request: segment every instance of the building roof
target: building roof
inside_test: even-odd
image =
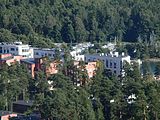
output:
[[[39,48],[31,47],[35,50],[39,50],[44,51],[55,51],[55,48],[49,49],[51,48]]]
[[[16,42],[1,42],[0,45],[15,46],[30,46],[27,44],[23,44],[22,42],[18,41]]]
[[[26,101],[22,100],[18,100],[18,101],[12,103],[15,104],[24,105],[28,106],[32,106],[33,105],[33,101],[32,100]]]
[[[119,58],[123,58],[129,56],[125,54],[124,53],[120,54],[117,52],[111,53],[113,52],[109,53],[99,53],[91,54],[87,54],[85,55],[90,56],[103,57],[109,57],[116,58],[114,57]]]
[[[35,64],[35,62],[34,58],[30,58],[26,59],[23,59],[20,61],[31,64]]]

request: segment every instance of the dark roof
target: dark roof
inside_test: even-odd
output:
[[[27,59],[23,59],[20,61],[31,64],[35,64],[35,62],[34,58],[31,58]]]
[[[0,111],[0,116],[8,115],[9,114],[14,114],[10,111]]]
[[[10,120],[40,120],[40,118],[35,116],[18,116],[16,117],[12,117],[12,119]]]
[[[33,101],[29,100],[30,101],[19,100],[15,102],[12,103],[15,104],[23,105],[32,106],[33,105]]]

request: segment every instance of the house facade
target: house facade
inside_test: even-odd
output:
[[[35,79],[35,73],[36,71],[40,71],[40,70],[45,72],[47,76],[58,73],[58,67],[57,67],[59,63],[56,61],[47,61],[47,58],[43,57],[45,58],[39,58],[29,59],[25,59],[21,60],[21,64],[27,65],[26,66],[28,69],[33,79],[34,77]]]
[[[121,55],[117,52],[114,53],[106,54],[101,53],[103,54],[95,54],[85,55],[85,62],[88,62],[101,60],[104,64],[105,69],[108,69],[113,73],[118,76],[121,75],[123,76],[124,75],[124,71],[123,69],[125,62],[128,62],[130,65],[130,56],[126,55],[123,53]]]
[[[14,56],[18,56],[16,55],[21,56],[25,58],[33,58],[33,49],[28,45],[22,44],[22,42],[16,42],[12,43],[0,43],[0,53],[3,54],[12,54]]]
[[[0,65],[1,65],[5,63],[10,66],[11,65],[17,62],[20,63],[20,60],[25,59],[21,56],[14,56],[11,54],[0,54]]]
[[[55,49],[53,48],[54,49],[42,48],[43,49],[39,48],[33,48],[34,50],[34,58],[37,58],[46,57],[46,56],[50,58],[54,58],[55,56]]]
[[[96,75],[97,66],[97,62],[90,62],[81,64],[79,61],[74,61],[73,65],[67,68],[67,73],[66,75],[70,77],[72,80],[74,84],[78,86],[83,85],[90,81],[91,78],[94,77],[95,73]]]
[[[16,117],[18,115],[15,113],[13,113],[9,111],[0,111],[0,120],[10,120],[11,117]]]

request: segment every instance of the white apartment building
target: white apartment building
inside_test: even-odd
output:
[[[19,55],[24,57],[25,58],[33,58],[33,50],[34,49],[30,48],[30,46],[26,44],[27,45],[23,44],[21,43],[23,42],[15,42],[13,43],[0,43],[0,54],[3,53],[1,54],[5,54],[9,53],[13,55]]]
[[[34,58],[38,58],[48,56],[46,57],[53,58],[54,58],[55,54],[55,49],[53,48],[54,49],[42,48],[33,48],[34,50]]]
[[[124,72],[123,68],[125,61],[129,63],[130,65],[130,56],[126,55],[125,56],[123,52],[122,55],[118,55],[120,54],[117,52],[116,52],[113,54],[114,53],[106,54],[103,53],[101,54],[85,55],[85,61],[87,62],[91,61],[95,61],[100,60],[104,62],[104,64],[105,68],[111,70],[111,72],[117,75],[117,76],[121,75],[124,76]]]

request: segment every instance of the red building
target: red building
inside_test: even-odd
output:
[[[67,70],[67,76],[68,76],[72,79],[74,84],[78,86],[83,85],[90,81],[90,80],[95,74],[95,72],[97,68],[97,63],[95,62],[81,63],[77,61],[74,62],[72,67],[68,67]]]
[[[57,65],[58,67],[58,62],[56,61],[50,61],[46,59],[48,58],[36,58],[34,59],[25,59],[21,60],[21,63],[26,65],[30,72],[32,76],[33,79],[35,77],[35,73],[36,71],[40,71],[40,70],[45,72],[48,77],[49,75],[58,73],[58,69]]]
[[[26,66],[28,69],[33,79],[35,76],[35,63],[34,59],[30,58],[32,59],[25,59],[21,60],[21,64],[27,65]]]

